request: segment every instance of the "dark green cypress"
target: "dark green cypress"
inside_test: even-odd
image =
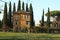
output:
[[[44,26],[44,8],[43,10],[42,21],[42,26]]]
[[[0,28],[2,28],[2,21],[0,19]]]
[[[21,11],[21,4],[20,0],[18,2],[18,6],[17,11]]]
[[[48,7],[48,12],[47,21],[48,33],[50,33],[50,28],[49,30],[50,26],[50,12]]]
[[[6,31],[6,29],[5,29],[7,26],[7,3],[5,1],[4,9],[4,13],[2,23],[3,21],[2,25],[3,23],[3,27],[1,28],[5,28],[1,31]]]
[[[50,27],[50,12],[48,7],[48,11],[47,22],[47,26]]]
[[[22,10],[24,10],[24,1],[22,4]]]
[[[5,1],[4,11],[3,22],[3,24],[7,25],[7,3]]]
[[[28,11],[28,3],[26,3],[26,11]]]
[[[33,9],[32,4],[30,4],[30,8],[31,18],[31,26],[34,26],[35,25],[33,13]]]
[[[16,10],[15,4],[14,2],[13,9],[13,13],[17,11]]]
[[[11,28],[11,3],[10,1],[9,8],[9,25]]]

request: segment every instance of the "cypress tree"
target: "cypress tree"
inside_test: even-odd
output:
[[[3,21],[2,25],[3,23],[3,28],[2,26],[4,33],[6,31],[7,23],[7,3],[5,1],[4,9],[4,13],[2,23]]]
[[[9,8],[9,25],[11,28],[11,3],[10,1]]]
[[[50,16],[49,7],[48,9],[48,13],[47,20],[48,32],[49,34],[50,32],[50,28],[49,30],[50,26]]]
[[[24,1],[22,4],[22,10],[24,10]]]
[[[2,28],[2,21],[0,19],[0,28]]]
[[[16,10],[15,4],[14,2],[13,9],[13,13],[17,11]]]
[[[42,21],[42,26],[44,26],[44,8],[43,10]]]
[[[32,4],[30,4],[30,8],[31,18],[31,26],[34,26],[35,22],[34,21],[33,13],[33,9]]]
[[[21,4],[20,0],[18,2],[18,6],[17,11],[21,11]]]
[[[31,3],[30,5],[30,11],[32,15],[33,13],[33,8]]]
[[[7,3],[5,1],[4,11],[3,22],[3,24],[7,25]]]
[[[26,3],[26,11],[28,11],[28,3]]]
[[[48,11],[47,22],[47,26],[50,27],[50,14],[49,9],[48,7]]]

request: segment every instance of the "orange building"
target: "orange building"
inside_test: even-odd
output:
[[[28,2],[26,5],[26,10],[24,10],[24,3],[22,3],[22,11],[21,9],[21,5],[20,0],[19,0],[18,4],[18,8],[16,9],[18,9],[16,13],[16,11],[13,12],[13,17],[12,15],[13,20],[12,18],[13,24],[13,31],[18,31],[19,32],[24,28],[26,28],[27,32],[30,32],[30,27],[34,26],[33,13],[32,3],[31,5],[30,3],[30,8],[28,8]]]
[[[21,11],[17,11],[19,12],[15,12],[13,15],[13,31],[15,31],[17,29],[19,31],[24,27],[26,27],[28,31],[30,31],[30,27],[31,23],[30,24],[31,18],[30,20],[31,16],[31,13],[29,12]]]
[[[10,16],[6,17],[6,19],[4,18],[5,19],[4,22],[5,23],[5,20],[9,19],[9,21],[8,22],[6,22],[7,23],[7,27],[6,24],[3,25],[3,28],[4,30],[3,31],[5,31],[5,30],[8,31],[8,30],[10,31],[11,30],[15,32],[16,31],[20,32],[23,28],[26,28],[27,32],[30,32],[30,27],[34,26],[34,20],[33,20],[33,8],[32,8],[32,4],[30,4],[30,8],[28,8],[28,3],[26,4],[26,8],[25,8],[25,6],[24,6],[24,2],[22,3],[22,10],[21,10],[21,3],[20,0],[18,2],[17,12],[15,8],[15,3],[13,7],[13,12],[10,12],[11,13],[11,15],[9,14]],[[10,10],[10,11],[12,11]],[[10,19],[10,18],[12,18]],[[24,8],[25,8],[25,9]],[[26,9],[26,10],[25,10]],[[6,15],[6,14],[5,14]],[[10,25],[11,25],[11,26]],[[9,26],[9,27],[8,26]]]

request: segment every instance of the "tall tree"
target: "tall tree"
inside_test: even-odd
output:
[[[28,3],[26,3],[26,11],[28,11]]]
[[[11,28],[11,3],[10,1],[9,8],[9,25]]]
[[[32,4],[30,4],[30,8],[31,18],[31,26],[34,26],[35,22],[34,21],[33,13],[33,9]]]
[[[42,26],[44,26],[44,8],[43,10],[42,21]]]
[[[24,10],[24,1],[22,4],[22,10]]]
[[[49,31],[50,25],[50,12],[48,7],[48,12],[47,21],[48,33],[50,33],[50,29]]]
[[[17,11],[16,10],[15,4],[14,2],[13,9],[13,13]]]
[[[20,0],[18,2],[18,6],[17,11],[21,11],[21,4]]]
[[[5,1],[4,11],[3,22],[3,24],[7,24],[7,3]]]
[[[54,11],[50,11],[50,15],[51,17],[60,16],[60,10],[52,10]],[[48,16],[48,12],[44,15]]]
[[[48,11],[47,22],[47,26],[50,27],[50,12],[48,7]]]
[[[7,24],[7,3],[5,1],[4,10],[3,21],[2,20],[3,24],[3,28],[2,26],[4,32],[5,30],[6,32]]]
[[[0,19],[0,28],[2,28],[2,21]]]

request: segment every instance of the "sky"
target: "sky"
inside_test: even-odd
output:
[[[60,10],[60,0],[27,0],[29,1],[26,0],[21,0],[21,3],[24,1],[26,5],[27,1],[29,5],[31,2],[33,7],[34,17],[35,23],[36,25],[39,24],[40,19],[41,20],[43,10],[43,8],[46,14],[47,11],[49,7],[50,9],[50,11],[55,10]],[[9,2],[11,1],[12,3],[12,8],[13,6],[14,1],[16,4],[16,8],[18,4],[18,0],[5,0],[1,0],[7,2],[8,7],[9,6]],[[4,11],[4,2],[1,2],[0,0],[0,12],[2,8]],[[2,20],[3,16],[3,10],[2,13],[0,15],[0,20]],[[45,22],[47,18],[46,17],[46,16],[44,16],[45,20],[44,18]]]

